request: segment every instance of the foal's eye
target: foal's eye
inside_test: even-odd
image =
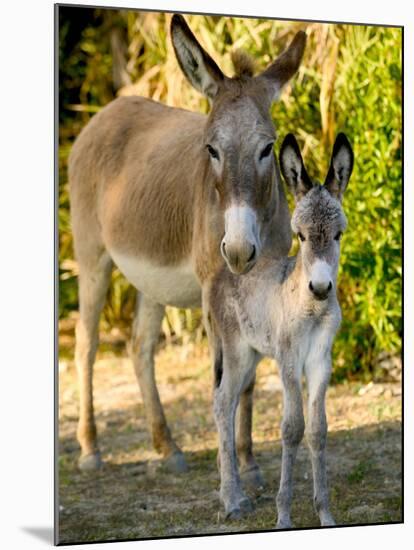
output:
[[[271,142],[263,149],[260,155],[259,160],[261,160],[269,156],[271,153],[273,149],[273,142]]]
[[[342,232],[340,231],[335,235],[334,240],[339,241],[342,235]]]
[[[206,147],[209,153],[212,158],[219,159],[219,155],[218,151],[211,146],[212,145],[207,144]]]
[[[304,236],[301,232],[298,232],[298,236],[300,240],[300,241],[304,242],[306,240]]]

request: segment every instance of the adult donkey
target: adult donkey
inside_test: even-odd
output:
[[[278,97],[282,87],[297,71],[304,51],[306,34],[299,32],[287,50],[261,74],[254,78],[251,62],[239,55],[235,77],[227,78],[197,41],[182,16],[173,15],[171,26],[172,41],[179,64],[191,84],[211,100],[213,106],[208,116],[164,105],[142,97],[122,97],[113,101],[92,118],[76,140],[69,159],[71,210],[75,252],[79,267],[79,297],[80,317],[76,329],[76,360],[80,393],[80,414],[77,435],[82,450],[79,464],[82,469],[95,469],[101,464],[94,418],[92,381],[93,365],[98,342],[98,324],[114,263],[139,291],[131,345],[134,367],[141,390],[153,443],[172,471],[186,470],[185,457],[172,438],[166,421],[155,382],[153,357],[166,304],[181,307],[198,307],[207,303],[202,297],[208,295],[212,278],[225,262],[233,273],[242,274],[250,270],[262,252],[273,255],[286,255],[291,245],[289,212],[273,150],[275,132],[269,112],[272,101]],[[238,437],[239,461],[246,478],[261,484],[260,473],[253,458],[251,436],[252,395],[254,382],[253,376],[241,398]],[[209,332],[209,315],[206,307],[203,314]]]

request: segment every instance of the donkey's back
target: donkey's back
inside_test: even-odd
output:
[[[172,108],[145,98],[133,96],[117,98],[91,119],[75,141],[69,160],[69,173],[72,220],[76,253],[80,261],[90,253],[88,241],[93,248],[97,243],[115,254],[154,256],[161,263],[178,263],[189,254],[191,246],[195,185],[199,172],[201,138],[206,116],[177,108]],[[163,220],[159,224],[153,220]]]

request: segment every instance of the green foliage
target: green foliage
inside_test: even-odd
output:
[[[286,132],[293,132],[298,138],[311,177],[321,180],[325,177],[334,139],[338,131],[344,131],[354,145],[355,167],[344,201],[349,224],[343,239],[339,285],[343,322],[334,347],[334,375],[337,380],[356,376],[368,379],[384,375],[379,358],[399,354],[401,350],[401,289],[402,273],[401,250],[402,182],[401,147],[401,69],[402,30],[379,27],[301,23],[206,16],[186,16],[194,33],[227,74],[232,74],[230,52],[236,48],[244,48],[256,59],[258,71],[277,56],[298,29],[306,29],[309,41],[299,73],[283,92],[280,101],[274,104],[272,112],[280,144]],[[127,11],[82,9],[83,19],[75,18],[72,9],[66,8],[60,15],[60,183],[59,211],[60,249],[60,316],[64,318],[77,309],[76,264],[73,259],[66,174],[66,162],[72,141],[94,113],[116,96],[112,78],[115,56],[110,46],[114,28],[128,45],[125,55],[126,85],[117,93],[143,95],[177,106],[207,112],[209,104],[185,80],[175,59],[168,32],[170,15]],[[121,275],[115,272],[104,316],[104,328],[129,325],[134,305],[134,292]],[[201,337],[201,313],[168,309],[163,328],[165,336],[183,341]]]

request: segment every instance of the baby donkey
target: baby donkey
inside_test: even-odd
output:
[[[329,509],[325,453],[327,430],[325,407],[325,396],[331,372],[331,351],[333,339],[342,318],[336,294],[336,286],[341,236],[347,223],[341,204],[342,197],[353,168],[353,151],[345,135],[339,134],[334,145],[330,166],[324,185],[313,183],[307,174],[295,137],[290,133],[283,142],[280,153],[281,170],[296,203],[291,222],[292,230],[298,235],[300,246],[297,256],[278,258],[262,257],[250,272],[241,277],[233,276],[229,270],[222,270],[211,287],[209,322],[215,337],[213,341],[214,373],[214,413],[219,435],[219,448],[221,481],[220,496],[227,518],[237,518],[252,509],[252,504],[242,490],[235,449],[235,415],[241,393],[254,379],[256,366],[262,355],[275,358],[279,367],[283,385],[284,405],[282,428],[283,449],[280,486],[276,501],[278,514],[277,528],[292,528],[290,516],[292,493],[292,472],[299,444],[303,437],[305,427],[301,389],[302,373],[306,376],[308,391],[308,413],[306,434],[312,462],[314,491],[314,504],[322,526],[335,525]],[[259,471],[251,453],[250,463],[241,463],[241,470]]]

